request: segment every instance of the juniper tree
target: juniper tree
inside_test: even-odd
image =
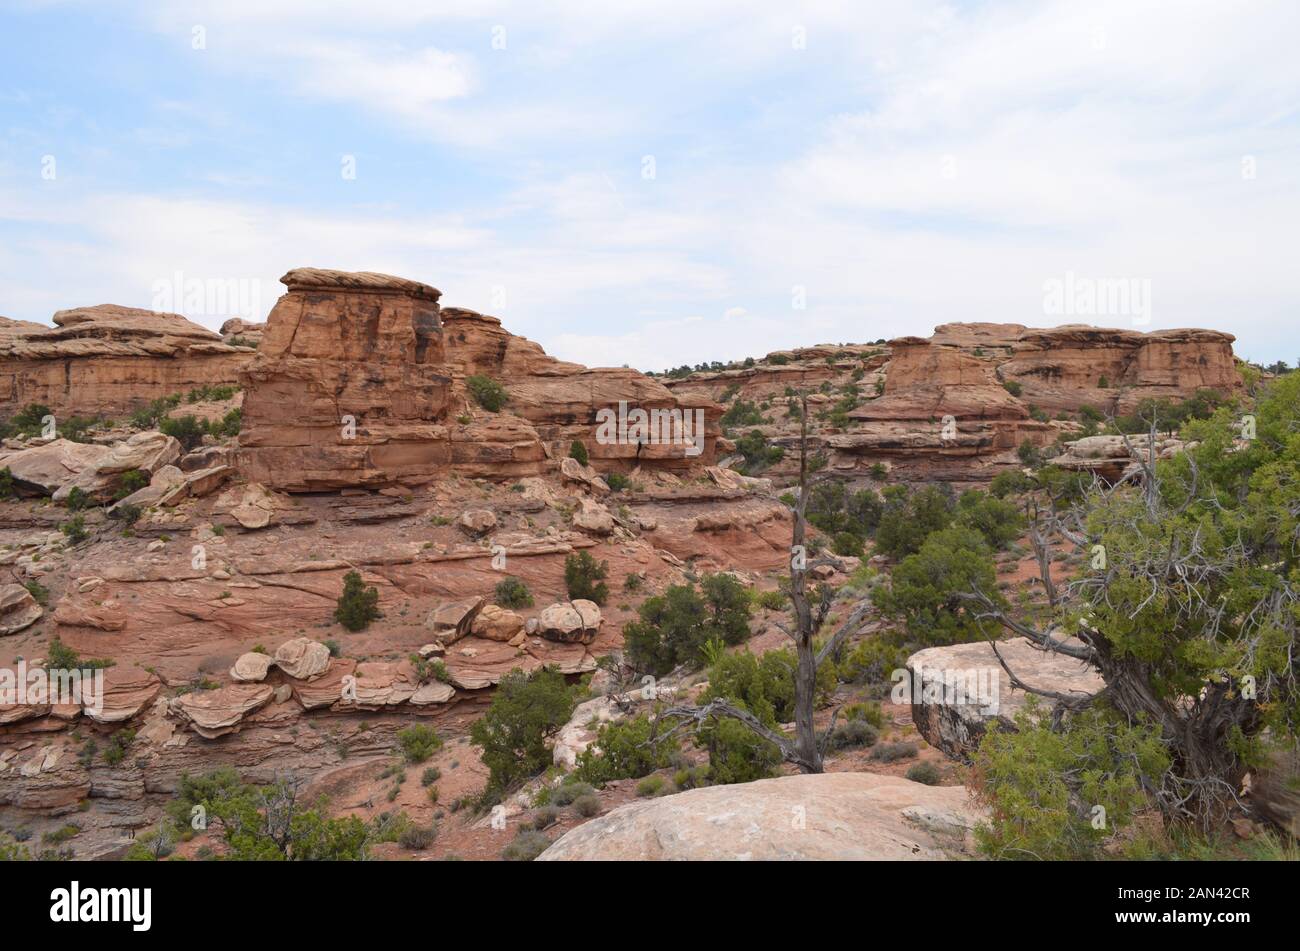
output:
[[[1170,765],[1163,775],[1143,777],[1151,796],[1168,817],[1213,826],[1236,800],[1245,773],[1262,762],[1267,740],[1295,745],[1300,718],[1300,694],[1295,663],[1300,605],[1300,375],[1292,374],[1271,383],[1252,416],[1241,417],[1224,405],[1207,420],[1192,420],[1185,425],[1186,451],[1164,460],[1156,458],[1156,421],[1150,423],[1145,446],[1128,443],[1139,464],[1130,477],[1110,487],[1095,485],[1079,506],[1056,522],[1061,536],[1082,546],[1089,567],[1061,591],[1051,627],[1026,624],[992,602],[989,592],[977,588],[969,595],[987,619],[1048,649],[1076,658],[1099,672],[1105,686],[1095,697],[1067,696],[1024,682],[1003,662],[1017,684],[1054,702],[1053,728],[1069,729],[1071,719],[1093,705],[1114,711],[1127,724],[1147,723],[1169,751]],[[1076,635],[1077,641],[1064,642],[1061,632]]]

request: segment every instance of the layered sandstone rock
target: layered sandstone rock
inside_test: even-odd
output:
[[[1088,437],[1066,443],[1066,451],[1052,459],[1053,464],[1061,468],[1096,475],[1110,483],[1133,475],[1140,475],[1143,463],[1171,458],[1185,449],[1187,444],[1176,438],[1156,438],[1153,448],[1149,434],[1135,434],[1130,436],[1104,435]]]
[[[543,861],[617,860],[655,861],[688,860],[942,860],[965,851],[967,835],[986,815],[972,803],[965,786],[927,786],[896,777],[864,773],[825,773],[782,777],[735,785],[699,788],[656,799],[626,804],[563,835],[538,858]]]
[[[18,584],[7,584],[0,587],[0,636],[13,634],[23,630],[39,620],[44,611],[25,586]]]
[[[30,403],[46,405],[56,414],[120,416],[154,399],[203,386],[235,383],[241,367],[251,358],[251,350],[228,346],[218,335],[178,315],[107,304],[61,311],[53,316],[53,328],[27,322],[5,320],[0,326],[0,413],[8,414]]]
[[[61,438],[22,449],[0,452],[0,465],[9,470],[19,491],[28,494],[51,494],[78,477],[82,472],[95,466],[110,454],[110,448],[102,445],[75,442]]]
[[[720,408],[708,397],[672,393],[661,382],[629,368],[588,368],[549,357],[538,344],[505,331],[499,319],[467,309],[446,307],[442,312],[449,361],[454,365],[458,382],[469,376],[482,375],[503,381],[510,395],[509,410],[530,422],[553,457],[565,457],[574,439],[585,443],[590,458],[604,469],[626,469],[638,463],[656,468],[684,468],[696,462],[712,462]],[[700,455],[685,455],[681,444],[651,441],[639,446],[633,441],[606,443],[595,439],[599,409],[617,409],[621,401],[631,408],[682,412],[688,421],[703,420]],[[456,389],[463,408],[471,407],[459,384]]]
[[[1206,330],[1166,330],[1151,333],[1070,325],[1051,329],[1032,329],[1020,324],[956,323],[938,326],[930,338],[907,336],[872,346],[832,345],[773,354],[741,366],[664,381],[674,395],[760,403],[766,407],[762,425],[739,427],[732,435],[756,429],[786,452],[786,459],[770,470],[778,477],[793,477],[797,463],[798,417],[785,408],[792,392],[808,394],[812,450],[826,455],[830,470],[847,474],[880,466],[904,479],[975,481],[1021,465],[1017,451],[1024,442],[1040,448],[1078,430],[1071,417],[1087,406],[1102,414],[1126,414],[1147,399],[1184,399],[1205,388],[1230,396],[1241,387],[1232,352],[1232,335]]]
[[[265,332],[266,324],[246,321],[239,318],[233,318],[224,322],[219,330],[223,342],[233,347],[247,347],[255,349],[259,346]]]
[[[298,269],[281,278],[289,290],[272,311],[257,355],[242,375],[246,388],[239,465],[249,478],[292,492],[427,482],[451,474],[512,479],[541,473],[548,458],[564,456],[574,438],[586,442],[592,456],[616,467],[637,463],[677,468],[711,460],[718,412],[710,401],[679,401],[659,383],[633,370],[591,370],[548,357],[538,345],[505,332],[496,319],[464,310],[440,310],[436,288],[405,279],[376,274]],[[699,411],[705,421],[698,454],[688,454],[682,444],[600,444],[595,439],[598,410],[618,407],[619,401],[648,410]],[[510,401],[500,413],[484,412],[471,397],[466,381],[473,376],[490,376],[506,389]]]

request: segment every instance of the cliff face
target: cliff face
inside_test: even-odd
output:
[[[231,384],[254,351],[222,343],[222,338],[179,315],[108,305],[60,311],[54,315],[52,328],[29,322],[0,319],[0,413],[10,413],[32,402],[47,405],[57,414],[121,415],[153,399],[205,385]]]
[[[400,483],[414,485],[450,474],[507,478],[541,473],[548,459],[566,455],[574,438],[585,442],[592,460],[606,469],[677,468],[712,462],[719,410],[710,400],[679,400],[657,381],[628,369],[590,369],[551,358],[535,343],[508,333],[496,318],[466,310],[439,308],[440,292],[427,285],[386,275],[298,269],[281,278],[289,290],[270,314],[256,358],[246,367],[240,466],[248,477],[293,492]],[[620,401],[647,409],[701,410],[707,423],[700,455],[687,455],[681,445],[597,442],[598,411],[617,408]],[[467,379],[484,375],[503,385],[510,399],[502,412],[485,412],[468,392]]]
[[[950,324],[938,326],[932,338],[907,337],[893,341],[886,392],[897,393],[922,385],[1000,384],[1008,381],[1020,384],[1022,401],[1052,411],[1076,411],[1085,404],[1106,412],[1126,413],[1146,398],[1189,396],[1202,387],[1230,393],[1241,386],[1232,352],[1232,334],[1200,329],[1174,329],[1149,333],[1075,325],[1039,330],[1012,324]]]

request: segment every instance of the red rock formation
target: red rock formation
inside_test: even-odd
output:
[[[120,415],[153,399],[202,386],[235,383],[240,367],[251,357],[250,351],[225,345],[220,337],[179,315],[108,305],[60,311],[53,316],[54,327],[0,318],[0,412],[8,413],[32,402],[46,405],[57,414]]]
[[[710,400],[678,400],[658,382],[630,369],[591,369],[549,358],[537,344],[504,331],[496,318],[460,309],[439,310],[437,289],[413,281],[377,274],[297,269],[281,278],[289,290],[272,311],[258,354],[246,369],[240,466],[249,478],[288,491],[324,490],[350,486],[423,483],[451,473],[507,479],[541,472],[548,457],[565,456],[573,439],[584,440],[593,459],[628,469],[638,462],[664,468],[711,462],[719,410]],[[708,422],[702,454],[687,457],[681,445],[608,445],[596,442],[597,412],[621,401],[635,407],[705,411]],[[505,412],[488,413],[477,406],[465,385],[470,376],[489,376],[503,385],[510,397]]]

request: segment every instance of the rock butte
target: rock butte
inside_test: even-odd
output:
[[[469,310],[439,308],[440,291],[425,284],[386,275],[301,268],[281,278],[288,290],[270,314],[258,353],[242,372],[245,394],[239,466],[249,479],[289,491],[316,491],[358,486],[417,485],[450,475],[514,478],[545,472],[549,460],[565,457],[573,440],[581,440],[603,469],[677,469],[713,462],[720,408],[709,399],[676,398],[660,382],[631,369],[590,369],[551,358],[536,344],[502,330],[499,320]],[[616,408],[620,401],[647,409],[701,410],[706,420],[703,452],[689,457],[680,444],[600,444],[595,441],[598,410]],[[469,393],[467,378],[483,375],[501,383],[509,395],[508,413],[484,412]]]
[[[252,348],[230,346],[218,335],[178,315],[106,304],[60,311],[53,316],[54,327],[0,317],[0,411],[7,415],[30,403],[46,405],[55,413],[122,415],[154,399],[204,386],[236,383],[239,368],[254,354]]]
[[[769,354],[766,363],[665,381],[671,391],[684,397],[720,399],[732,387],[738,399],[781,401],[788,387],[815,389],[858,369],[863,403],[848,413],[848,426],[820,428],[816,446],[828,454],[829,469],[849,473],[883,463],[903,479],[977,481],[1021,465],[1015,451],[1026,440],[1040,447],[1054,442],[1061,433],[1058,423],[1031,418],[1031,406],[1050,416],[1091,406],[1103,413],[1125,414],[1147,399],[1189,397],[1202,388],[1233,395],[1243,386],[1232,352],[1233,335],[1203,329],[1172,329],[1148,333],[1074,325],[1039,330],[1018,324],[951,323],[938,326],[931,338],[908,336],[875,345],[825,345]],[[793,447],[794,437],[768,432],[780,446]],[[943,417],[952,417],[953,427],[943,430]]]

